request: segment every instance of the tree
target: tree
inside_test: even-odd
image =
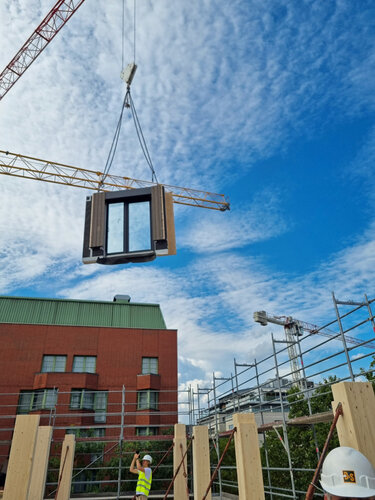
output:
[[[371,382],[374,390],[375,392],[375,356],[372,356],[372,360],[369,366],[369,369],[366,370],[363,368],[360,369],[361,372],[366,379],[367,381]]]
[[[152,456],[154,461],[153,470],[171,446],[172,441],[166,440],[161,441],[124,441],[122,445],[121,458],[121,491],[124,493],[134,493],[137,481],[137,477],[128,470],[135,451],[139,451],[141,455],[148,454]],[[166,458],[153,476],[152,491],[161,490],[163,491],[167,489],[173,475],[173,453],[171,452]],[[101,473],[100,479],[104,481],[107,480],[116,481],[118,478],[118,470],[120,459],[120,448],[118,445],[105,460],[105,468]],[[109,483],[102,487],[102,491],[116,491],[118,486],[114,483]]]
[[[238,494],[237,481],[237,471],[233,467],[236,463],[235,453],[234,440],[232,439],[223,458],[220,469],[221,478],[224,492]],[[216,451],[216,443],[214,439],[212,441],[212,446],[210,456],[210,462],[215,468],[223,454],[226,446],[229,440],[229,437],[219,437],[219,452]],[[218,481],[218,476],[216,476],[215,483]],[[216,491],[214,485],[212,491]],[[214,469],[212,469],[210,474],[212,474]]]

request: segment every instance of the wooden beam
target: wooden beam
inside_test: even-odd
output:
[[[4,489],[3,500],[28,500],[28,494],[36,440],[40,417],[39,415],[17,415],[12,442],[5,484]]]
[[[208,426],[193,426],[193,467],[194,489],[194,500],[200,500],[203,498],[211,479],[210,466],[210,454],[209,443]],[[206,497],[207,500],[212,500],[211,490]]]
[[[239,413],[233,415],[233,423],[237,430],[234,435],[235,448],[237,472],[239,500],[265,500],[264,490],[261,461],[257,431],[257,426],[255,421],[255,417],[253,413]]]
[[[185,424],[175,424],[174,429],[174,447],[173,451],[174,475],[181,462],[182,458],[186,451],[186,428]],[[184,475],[184,467],[187,473],[187,458],[185,457],[183,466],[181,466],[174,483],[174,498],[181,500],[188,500],[187,487],[187,479]]]
[[[287,420],[286,423],[287,425],[296,426],[303,426],[310,425],[318,423],[331,422],[333,419],[333,415],[331,411],[326,412],[318,413],[312,415],[302,416]],[[276,421],[261,425],[258,428],[258,434],[266,431],[271,430],[275,427],[282,427],[282,423],[281,419]]]
[[[72,476],[75,448],[75,438],[74,434],[66,434],[63,444],[61,455],[59,475],[58,492],[57,490],[56,500],[70,500]]]
[[[48,467],[49,455],[53,429],[52,426],[39,426],[38,431],[31,476],[28,498],[28,500],[43,500],[44,496],[45,486]]]
[[[354,448],[362,453],[369,459],[371,463],[375,464],[375,397],[372,385],[368,382],[340,382],[332,386],[332,390],[334,398],[332,405],[334,411],[340,401],[342,403],[343,415],[339,419],[337,423],[337,429],[340,445]]]

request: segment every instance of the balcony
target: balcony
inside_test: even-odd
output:
[[[156,374],[141,374],[137,375],[137,390],[145,390],[149,389],[154,390],[160,390],[161,384],[160,375]]]
[[[98,374],[94,373],[58,372],[47,372],[45,373],[35,373],[33,384],[33,389],[42,389],[46,388],[66,386],[84,388],[90,390],[98,390]]]

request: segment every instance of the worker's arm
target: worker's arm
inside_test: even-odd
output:
[[[138,474],[139,472],[138,466],[139,462],[139,454],[135,453],[134,455],[129,469],[131,473]],[[136,468],[135,466],[136,464]]]
[[[129,469],[131,473],[138,474],[139,471],[145,472],[145,470],[141,465],[140,461],[139,460],[139,454],[135,453],[133,457],[133,459]],[[136,467],[133,466],[137,465],[136,466]]]

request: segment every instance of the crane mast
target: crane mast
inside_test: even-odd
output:
[[[296,347],[296,342],[295,338],[302,335],[301,327],[299,325],[297,321],[290,317],[286,318],[271,316],[264,311],[258,311],[253,314],[254,321],[260,323],[263,327],[270,323],[276,324],[284,327],[285,337],[286,338],[288,354],[290,362],[291,372],[292,379],[294,383],[302,388],[303,382],[303,378],[300,373],[302,369]]]
[[[39,55],[82,4],[85,0],[58,0],[57,2],[17,53],[7,65],[0,75],[0,101],[5,95]]]

